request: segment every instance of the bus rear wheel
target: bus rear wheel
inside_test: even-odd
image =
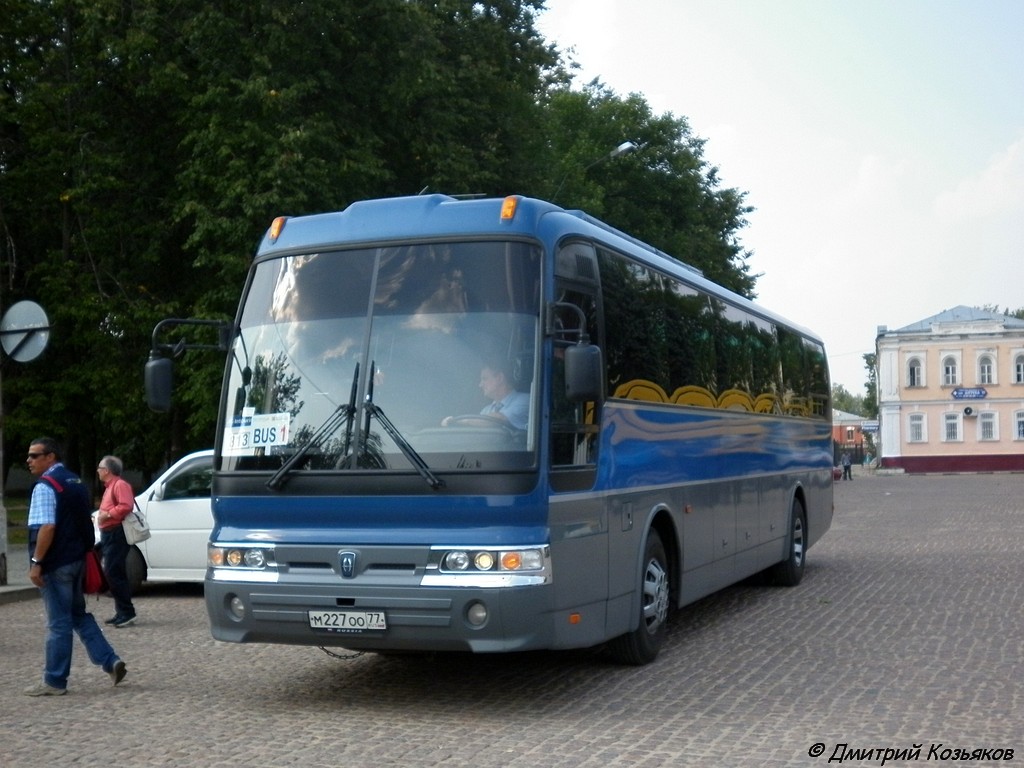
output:
[[[638,666],[652,662],[658,655],[667,633],[667,622],[670,605],[670,583],[668,561],[662,541],[657,531],[651,528],[648,532],[644,553],[644,565],[640,588],[640,608],[639,625],[632,631],[611,640],[608,647],[613,658],[619,663]]]

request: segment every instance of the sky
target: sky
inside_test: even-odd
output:
[[[686,118],[693,134],[705,140],[704,160],[718,168],[721,186],[746,191],[746,203],[756,208],[739,234],[756,281],[757,302],[820,335],[826,344],[833,381],[855,395],[865,395],[864,353],[873,352],[879,326],[900,328],[956,306],[994,306],[1011,311],[1024,307],[1024,3],[1018,0],[549,0],[536,22],[542,35],[578,64],[577,85],[598,78],[618,95],[641,94],[656,113]]]

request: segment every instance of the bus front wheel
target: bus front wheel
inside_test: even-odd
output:
[[[782,586],[792,587],[798,585],[803,578],[806,562],[807,534],[806,514],[800,499],[793,499],[790,520],[790,531],[788,557],[769,569],[768,573],[770,582]]]
[[[670,583],[668,561],[662,541],[657,531],[652,529],[648,531],[644,554],[644,565],[640,587],[640,614],[637,628],[610,641],[609,650],[613,658],[620,663],[638,666],[652,662],[657,657],[667,632],[667,621],[670,604]]]

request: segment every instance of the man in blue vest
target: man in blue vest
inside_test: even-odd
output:
[[[32,440],[27,457],[28,470],[38,478],[31,495],[28,516],[30,565],[29,578],[40,589],[47,617],[44,672],[41,680],[24,691],[26,695],[37,696],[62,695],[66,693],[71,664],[74,632],[78,634],[91,660],[109,675],[115,686],[125,678],[126,667],[104,636],[93,616],[86,609],[83,587],[84,558],[94,541],[89,492],[80,479],[61,463],[59,447],[52,438],[42,437]]]

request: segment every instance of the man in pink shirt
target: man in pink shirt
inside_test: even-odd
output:
[[[123,463],[118,457],[107,455],[100,461],[97,470],[98,478],[105,486],[96,521],[100,530],[103,565],[110,591],[115,601],[115,615],[105,622],[117,628],[129,627],[136,621],[136,613],[131,598],[131,590],[127,575],[126,561],[130,548],[125,537],[122,524],[125,517],[133,511],[135,502],[133,490],[128,482],[122,477]]]

